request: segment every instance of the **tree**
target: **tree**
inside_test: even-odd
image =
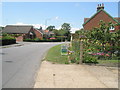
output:
[[[40,26],[39,30],[42,30],[42,27]]]
[[[55,29],[55,26],[49,26],[48,25],[47,30],[52,31]]]
[[[60,29],[61,33],[62,34],[67,37],[67,40],[70,40],[71,34],[70,32],[71,28],[70,24],[68,23],[64,23],[61,27],[61,31]]]
[[[61,27],[61,29],[68,31],[72,30],[71,29],[71,27],[69,23],[64,23]]]
[[[107,23],[106,23],[102,21],[100,21],[99,25],[101,26],[97,28],[95,28],[88,33],[87,34],[87,38],[88,38],[92,41],[91,44],[92,42],[95,47],[96,45],[97,50],[99,47],[100,51],[107,53],[105,52],[111,52],[111,53],[113,56],[115,52],[117,52],[116,55],[119,56],[118,52],[119,53],[120,53],[119,44],[119,36],[120,30],[117,31],[113,33],[110,32],[110,27],[115,25],[111,22]]]

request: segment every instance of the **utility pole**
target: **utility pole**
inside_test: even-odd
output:
[[[47,24],[48,20],[52,20],[49,18],[45,20],[45,30],[47,28]]]

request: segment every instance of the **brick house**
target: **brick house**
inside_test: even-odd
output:
[[[120,30],[120,22],[119,24],[120,18],[114,17],[113,17],[104,10],[104,4],[98,4],[97,11],[91,18],[84,18],[84,22],[83,26],[84,30],[91,30],[96,27],[99,27],[99,23],[101,19],[102,20],[107,23],[111,22],[116,26],[112,27],[114,26],[110,27],[110,31],[113,32],[116,30]]]
[[[55,33],[52,31],[47,30],[43,30],[43,33],[47,39],[48,39],[55,36]]]
[[[15,35],[17,35],[16,40],[17,41],[23,41],[23,39],[28,39],[26,38],[32,39],[37,38],[42,39],[43,35],[40,31],[36,29],[31,25],[7,25],[3,30],[2,32],[5,33]]]

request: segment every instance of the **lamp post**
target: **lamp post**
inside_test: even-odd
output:
[[[45,20],[45,30],[47,28],[47,24],[48,20],[51,20],[51,18],[49,18]]]
[[[81,35],[80,36],[80,59],[79,64],[82,64],[83,58],[83,41],[88,38],[85,37],[87,36]]]

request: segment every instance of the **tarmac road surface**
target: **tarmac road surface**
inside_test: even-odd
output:
[[[24,46],[22,41],[22,45],[15,46],[13,45],[14,46],[7,48],[3,48],[2,50],[2,54],[1,52],[2,56],[2,88],[30,88],[34,87],[35,80],[36,74],[40,66],[41,61],[43,58],[47,50],[52,47],[61,43],[25,43]]]

